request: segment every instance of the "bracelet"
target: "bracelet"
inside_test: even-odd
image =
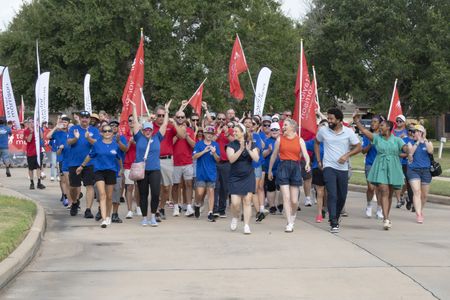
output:
[[[84,165],[80,165],[81,168],[82,166],[83,170],[85,166]]]

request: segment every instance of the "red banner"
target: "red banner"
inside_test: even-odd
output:
[[[194,94],[189,100],[188,104],[192,106],[194,110],[197,114],[199,116],[201,116],[202,103],[202,99],[203,89],[204,84],[203,82]]]
[[[396,124],[396,120],[399,115],[403,115],[398,91],[397,86],[397,81],[396,79],[394,86],[393,94],[392,96],[389,113],[388,114],[388,120]]]
[[[247,70],[248,68],[242,47],[240,41],[239,36],[236,36],[230,60],[229,67],[229,73],[228,77],[230,85],[230,93],[232,97],[238,100],[242,100],[244,97],[244,93],[241,88],[238,75]]]

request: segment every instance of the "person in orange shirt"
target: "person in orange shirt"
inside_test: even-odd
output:
[[[283,129],[283,135],[280,136],[275,143],[274,149],[270,161],[268,175],[269,180],[273,180],[273,174],[272,169],[278,154],[281,161],[278,167],[276,181],[280,188],[283,197],[284,209],[287,221],[285,232],[293,232],[298,203],[299,188],[302,184],[301,168],[300,163],[301,157],[303,156],[306,162],[305,169],[308,173],[310,169],[310,160],[304,140],[298,136],[297,132],[298,124],[292,119],[288,118],[284,120],[282,131]]]

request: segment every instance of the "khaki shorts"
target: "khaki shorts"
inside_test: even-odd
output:
[[[193,178],[193,166],[191,163],[190,165],[182,166],[174,166],[173,173],[173,183],[175,184],[179,184],[181,181],[182,176],[184,179],[185,180],[192,180]]]
[[[129,178],[130,172],[132,170],[128,169],[125,169],[124,171],[125,185],[133,185],[135,182]]]
[[[161,172],[161,185],[165,186],[169,186],[173,185],[173,167],[174,169],[173,163],[173,159],[171,158],[169,159],[162,159],[160,160]]]

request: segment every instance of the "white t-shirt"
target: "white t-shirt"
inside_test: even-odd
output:
[[[348,171],[349,167],[349,161],[343,164],[338,163],[339,158],[349,151],[351,147],[360,143],[358,136],[349,128],[343,126],[341,131],[337,132],[327,127],[322,127],[318,132],[316,138],[318,141],[323,143],[324,147],[324,154],[322,163],[324,168],[329,167],[335,169],[344,171]]]

